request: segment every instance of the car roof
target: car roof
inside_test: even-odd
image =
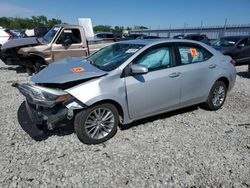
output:
[[[119,43],[129,44],[133,44],[146,45],[144,46],[155,44],[167,43],[176,42],[183,42],[197,44],[203,45],[204,44],[197,41],[190,40],[184,39],[137,39],[135,40],[130,40],[118,42]]]
[[[204,34],[188,34],[185,36],[204,36]]]

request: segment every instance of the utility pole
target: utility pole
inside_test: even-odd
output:
[[[201,20],[200,33],[202,33],[203,25],[203,20]]]
[[[169,27],[168,38],[170,38],[171,30],[171,23]]]
[[[227,23],[227,17],[225,20],[224,27],[223,36],[225,36]]]
[[[162,26],[158,25],[158,32],[156,32],[157,37],[159,37],[159,35],[161,27]]]
[[[184,22],[184,26],[183,33],[184,35],[186,31],[186,22]]]

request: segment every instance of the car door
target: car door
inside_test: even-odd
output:
[[[215,74],[217,67],[216,61],[211,60],[212,54],[204,48],[197,44],[193,44],[191,43],[187,44],[183,43],[176,46],[176,48],[179,66],[176,68],[176,72],[180,72],[181,84],[181,106],[186,106],[196,104],[204,101],[211,87],[213,79],[213,75]]]
[[[83,45],[85,44],[82,40],[80,30],[77,28],[64,28],[61,32],[60,34],[52,45],[52,52],[54,61],[61,59],[68,56],[75,57],[86,56],[87,54],[87,50],[86,46]],[[65,39],[69,39],[70,40],[70,44],[66,45],[64,43]]]
[[[129,114],[131,119],[137,119],[175,108],[179,105],[180,101],[180,80],[179,75],[175,72],[175,68],[174,66],[175,62],[173,54],[173,47],[165,45],[167,46],[161,46],[153,47],[147,50],[136,58],[132,63],[142,65],[148,68],[149,72],[146,74],[130,75],[125,77],[125,81],[127,96],[127,101],[129,110]]]
[[[248,37],[249,38],[245,38],[242,40],[237,44],[238,52],[236,57],[237,63],[243,64],[245,63],[249,63],[250,61],[250,38]]]

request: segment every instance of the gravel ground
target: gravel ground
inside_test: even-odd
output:
[[[77,138],[71,127],[61,128],[48,133],[41,141],[35,141],[26,132],[31,133],[29,122],[25,113],[22,95],[15,89],[10,84],[17,81],[22,82],[30,78],[17,67],[7,67],[0,61],[0,85],[1,93],[0,100],[1,104],[0,109],[1,113],[0,124],[1,128],[0,137],[0,187],[120,187],[250,187],[250,76],[246,66],[238,67],[238,74],[235,88],[229,93],[224,107],[216,112],[211,112],[195,107],[173,112],[136,122],[119,130],[115,137],[103,144],[90,146],[82,144]]]

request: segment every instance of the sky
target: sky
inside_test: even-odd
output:
[[[54,18],[61,19],[63,22],[68,23],[76,24],[79,17],[84,18],[91,18],[94,26],[96,25],[127,26],[132,27],[136,25],[143,25],[152,29],[167,29],[171,26],[173,28],[186,26],[187,27],[191,27],[200,26],[203,21],[203,26],[220,25],[224,25],[226,18],[227,20],[227,24],[250,24],[250,0],[128,0],[124,1],[118,0],[56,0],[0,0],[0,16],[13,17],[27,17],[40,15],[44,15],[50,18]]]

